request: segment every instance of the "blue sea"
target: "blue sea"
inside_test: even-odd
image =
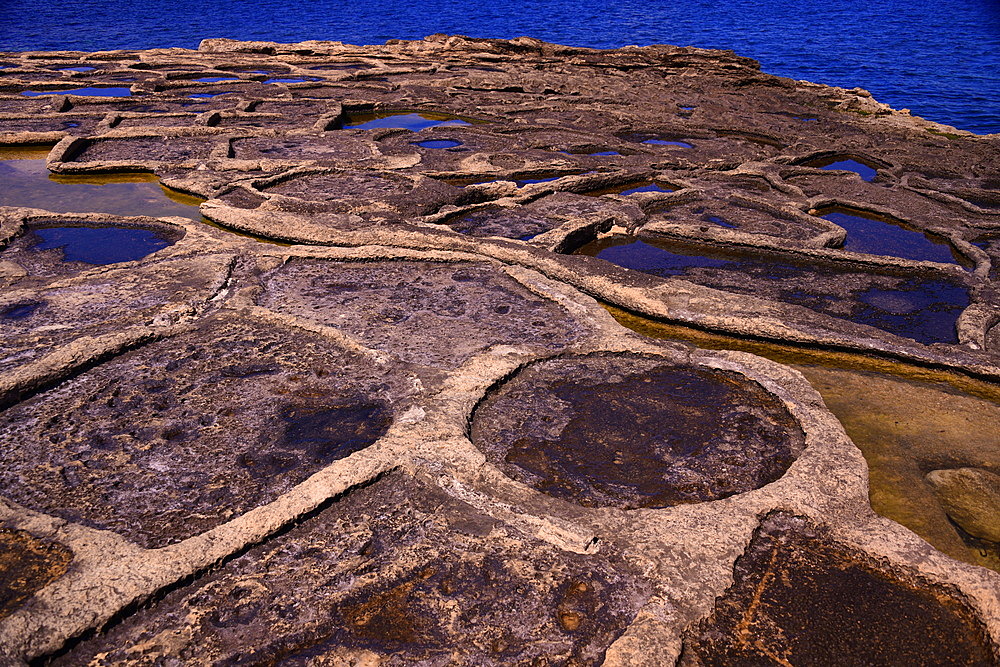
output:
[[[561,44],[602,48],[660,43],[726,49],[759,60],[766,72],[850,88],[857,86],[870,90],[877,99],[920,116],[979,133],[1000,132],[1000,2],[981,0],[902,1],[888,0],[803,2],[788,0],[752,0],[736,4],[703,0],[537,0],[427,0],[423,2],[392,0],[198,0],[0,0],[0,50],[87,50],[164,47],[196,48],[202,38],[215,37],[286,42],[317,39],[376,45],[392,38],[417,39],[435,33],[506,38],[526,35]]]

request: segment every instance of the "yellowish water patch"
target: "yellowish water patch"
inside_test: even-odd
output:
[[[0,146],[0,160],[39,159],[45,160],[54,144],[36,144],[34,145]]]
[[[923,475],[937,468],[977,467],[1000,472],[1000,386],[955,372],[923,368],[899,362],[856,354],[797,347],[736,338],[659,322],[606,306],[619,323],[641,334],[654,338],[687,342],[708,349],[725,349],[749,352],[794,367],[813,385],[864,455],[869,467],[870,499],[874,511],[907,527],[943,552],[959,560],[1000,570],[1000,547],[963,538],[937,502]]]

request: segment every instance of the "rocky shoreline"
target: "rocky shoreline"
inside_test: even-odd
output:
[[[969,450],[911,448],[906,481],[931,498],[954,548],[913,527],[942,551],[873,509],[868,473],[882,465],[825,404],[824,378],[753,354],[640,335],[621,326],[604,306],[694,332],[857,357],[869,366],[898,365],[995,387],[1000,378],[1000,302],[993,263],[1000,260],[1000,135],[977,136],[890,109],[865,93],[775,77],[730,52],[659,46],[600,51],[521,40],[434,37],[361,47],[332,42],[285,44],[206,39],[198,50],[0,53],[0,147],[44,146],[48,171],[68,182],[144,171],[198,206],[204,218],[133,215],[59,212],[40,198],[0,208],[0,319],[5,327],[0,375],[0,657],[54,664],[485,664],[996,663],[1000,639],[1000,576],[964,548],[995,550],[1000,431],[977,433]],[[102,245],[121,246],[123,256],[100,255]]]

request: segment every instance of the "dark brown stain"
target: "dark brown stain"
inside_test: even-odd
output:
[[[474,419],[473,440],[511,476],[553,496],[589,506],[660,507],[718,499],[762,486],[779,478],[791,464],[804,443],[804,434],[783,404],[757,384],[733,372],[679,366],[632,357],[595,357],[543,363],[516,377],[480,407]]]
[[[0,533],[0,621],[15,611],[35,593],[65,574],[73,557],[73,553],[68,547],[55,542],[40,540],[26,531],[1,528]]]
[[[834,664],[923,665],[994,665],[997,657],[989,643],[982,620],[955,590],[890,570],[870,558],[832,540],[805,519],[778,512],[765,519],[743,556],[736,561],[734,585],[718,600],[711,616],[686,635],[683,665],[830,665]]]

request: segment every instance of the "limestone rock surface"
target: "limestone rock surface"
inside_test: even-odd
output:
[[[994,542],[1000,542],[1000,475],[986,470],[971,468],[936,470],[928,473],[927,479],[933,487],[935,494],[950,517],[968,533],[977,537]]]

